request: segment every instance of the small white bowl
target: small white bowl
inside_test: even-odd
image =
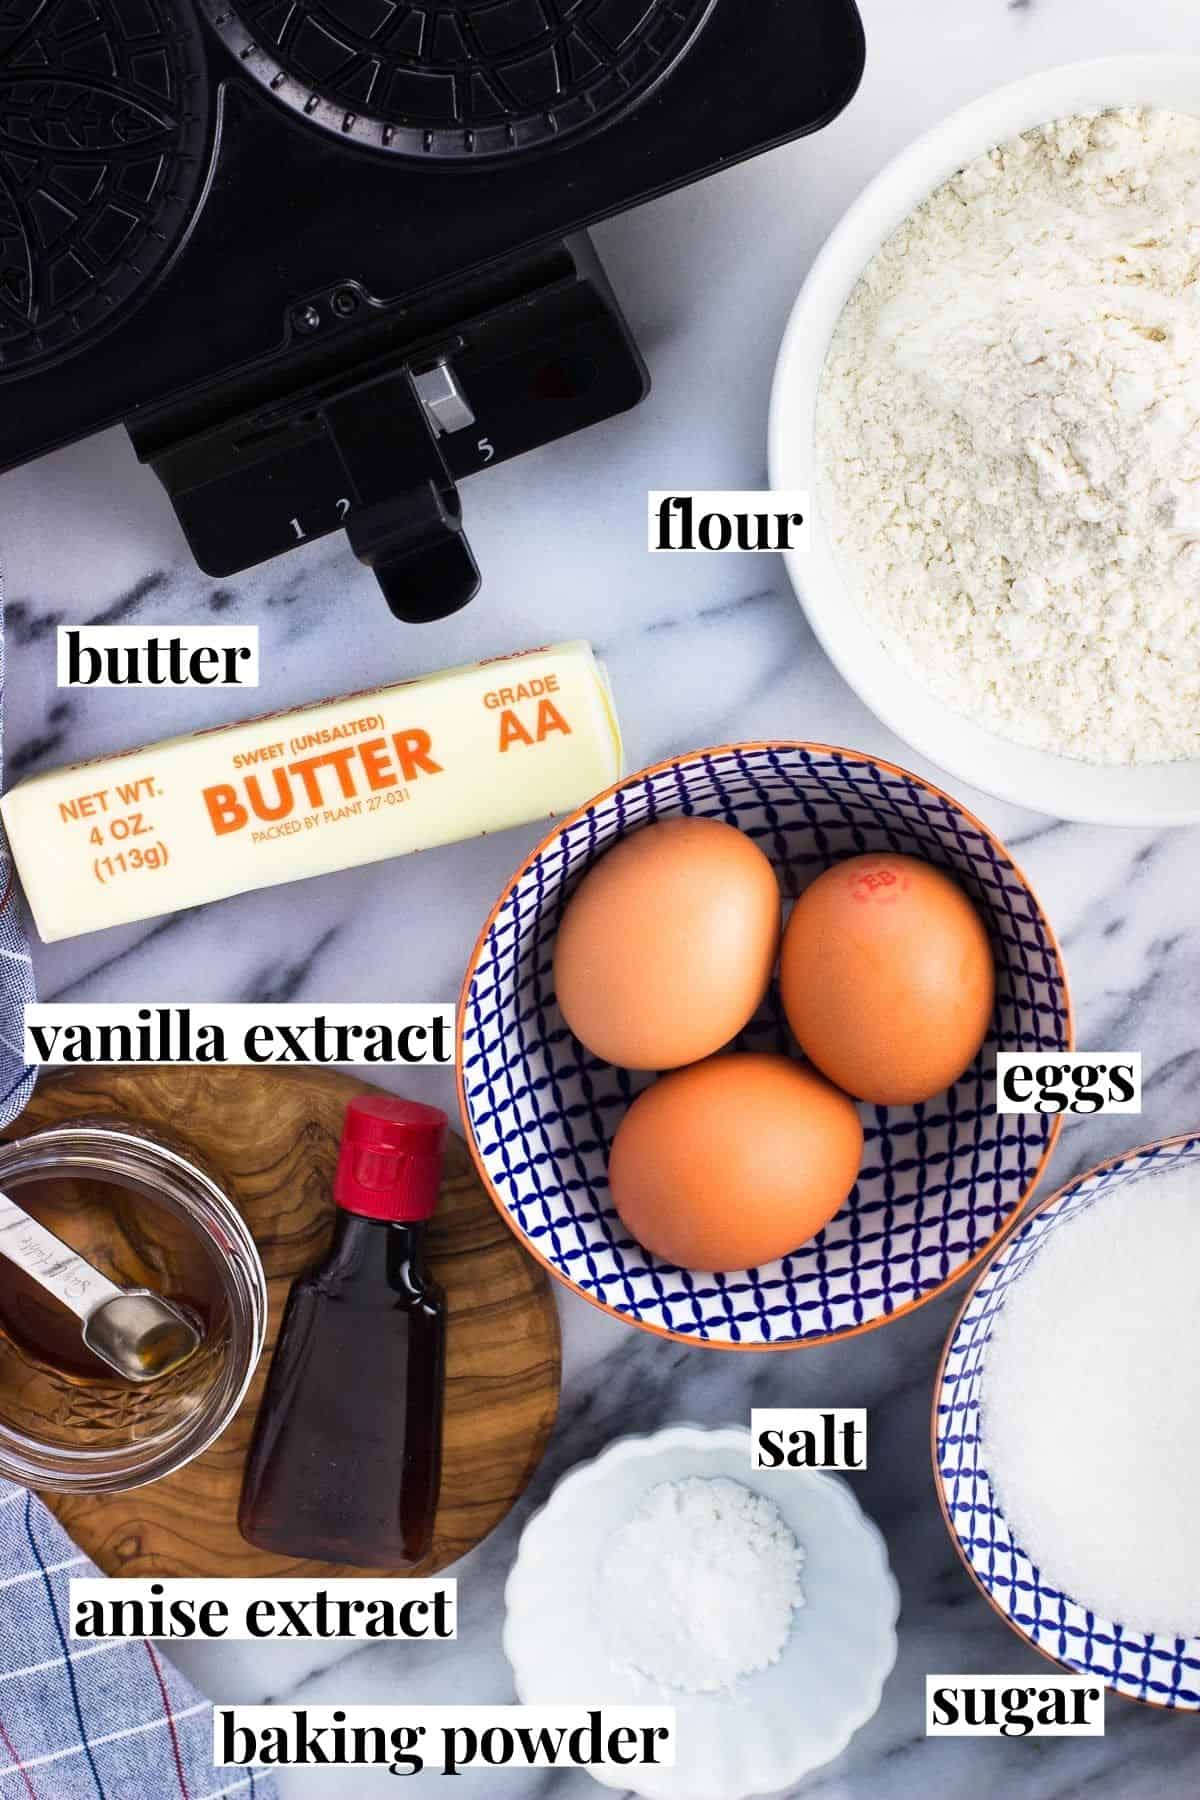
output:
[[[673,1768],[599,1768],[588,1771],[602,1784],[658,1800],[741,1800],[786,1788],[840,1754],[856,1731],[874,1715],[896,1657],[899,1596],[881,1533],[864,1515],[848,1485],[836,1476],[803,1470],[753,1471],[748,1430],[675,1425],[649,1436],[622,1439],[564,1477],[524,1531],[506,1591],[504,1646],[523,1705],[673,1705],[676,1710],[676,1762]],[[670,1692],[611,1667],[597,1620],[594,1589],[598,1563],[608,1542],[652,1487],[691,1476],[735,1479],[773,1503],[807,1554],[801,1579],[805,1598],[780,1661],[725,1694],[693,1696]]]
[[[770,478],[774,489],[810,489],[813,527],[811,551],[786,555],[789,574],[818,639],[846,681],[891,730],[947,772],[989,793],[1038,811],[1081,821],[1145,827],[1177,825],[1200,821],[1200,760],[1103,768],[1015,744],[973,723],[923,688],[882,645],[871,622],[849,594],[819,512],[814,437],[816,403],[829,344],[846,302],[868,262],[911,211],[960,168],[997,144],[1041,123],[1078,113],[1145,104],[1200,116],[1200,56],[1126,56],[1063,66],[1006,86],[951,115],[888,164],[850,208],[821,251],[796,302],[782,343],[772,395],[769,431]]]

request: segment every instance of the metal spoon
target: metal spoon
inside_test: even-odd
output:
[[[173,1371],[193,1355],[203,1339],[195,1324],[178,1307],[147,1289],[121,1289],[26,1212],[6,1194],[0,1193],[0,1254],[26,1272],[38,1284],[81,1320],[83,1344],[124,1378],[134,1382],[151,1382]]]

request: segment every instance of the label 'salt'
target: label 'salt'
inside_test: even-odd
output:
[[[588,645],[577,641],[336,699],[33,776],[3,798],[0,811],[38,931],[45,942],[152,917],[262,887],[380,860],[567,812],[617,780],[621,772],[620,734],[605,674]]]

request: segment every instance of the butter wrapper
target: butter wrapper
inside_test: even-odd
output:
[[[38,774],[13,788],[0,804],[14,859],[40,936],[47,943],[111,926],[144,920],[255,889],[361,865],[568,813],[620,778],[621,735],[605,673],[587,643],[575,642],[463,667]]]

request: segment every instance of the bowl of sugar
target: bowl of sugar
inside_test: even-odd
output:
[[[535,1706],[674,1707],[675,1765],[602,1763],[588,1769],[601,1784],[657,1800],[740,1800],[785,1789],[836,1757],[875,1713],[896,1658],[899,1597],[883,1538],[840,1476],[808,1470],[754,1471],[747,1429],[673,1425],[647,1437],[624,1438],[567,1474],[525,1529],[507,1586],[504,1645],[521,1703]]]
[[[1079,1177],[1035,1208],[986,1263],[950,1334],[935,1387],[933,1445],[935,1476],[945,1520],[966,1567],[989,1601],[1027,1642],[1076,1673],[1096,1678],[1121,1695],[1169,1709],[1200,1712],[1200,1318],[1196,1305],[1196,1272],[1200,1265],[1200,1134],[1140,1147]]]
[[[948,773],[1009,801],[1067,819],[1143,827],[1200,821],[1200,643],[1193,623],[1200,572],[1200,518],[1194,507],[1200,392],[1188,378],[1196,332],[1191,245],[1200,226],[1200,56],[1124,56],[1050,69],[991,93],[942,121],[888,164],[850,207],[818,256],[797,299],[779,354],[768,431],[772,487],[811,493],[811,548],[787,553],[788,572],[817,638],[846,681],[893,732]]]

